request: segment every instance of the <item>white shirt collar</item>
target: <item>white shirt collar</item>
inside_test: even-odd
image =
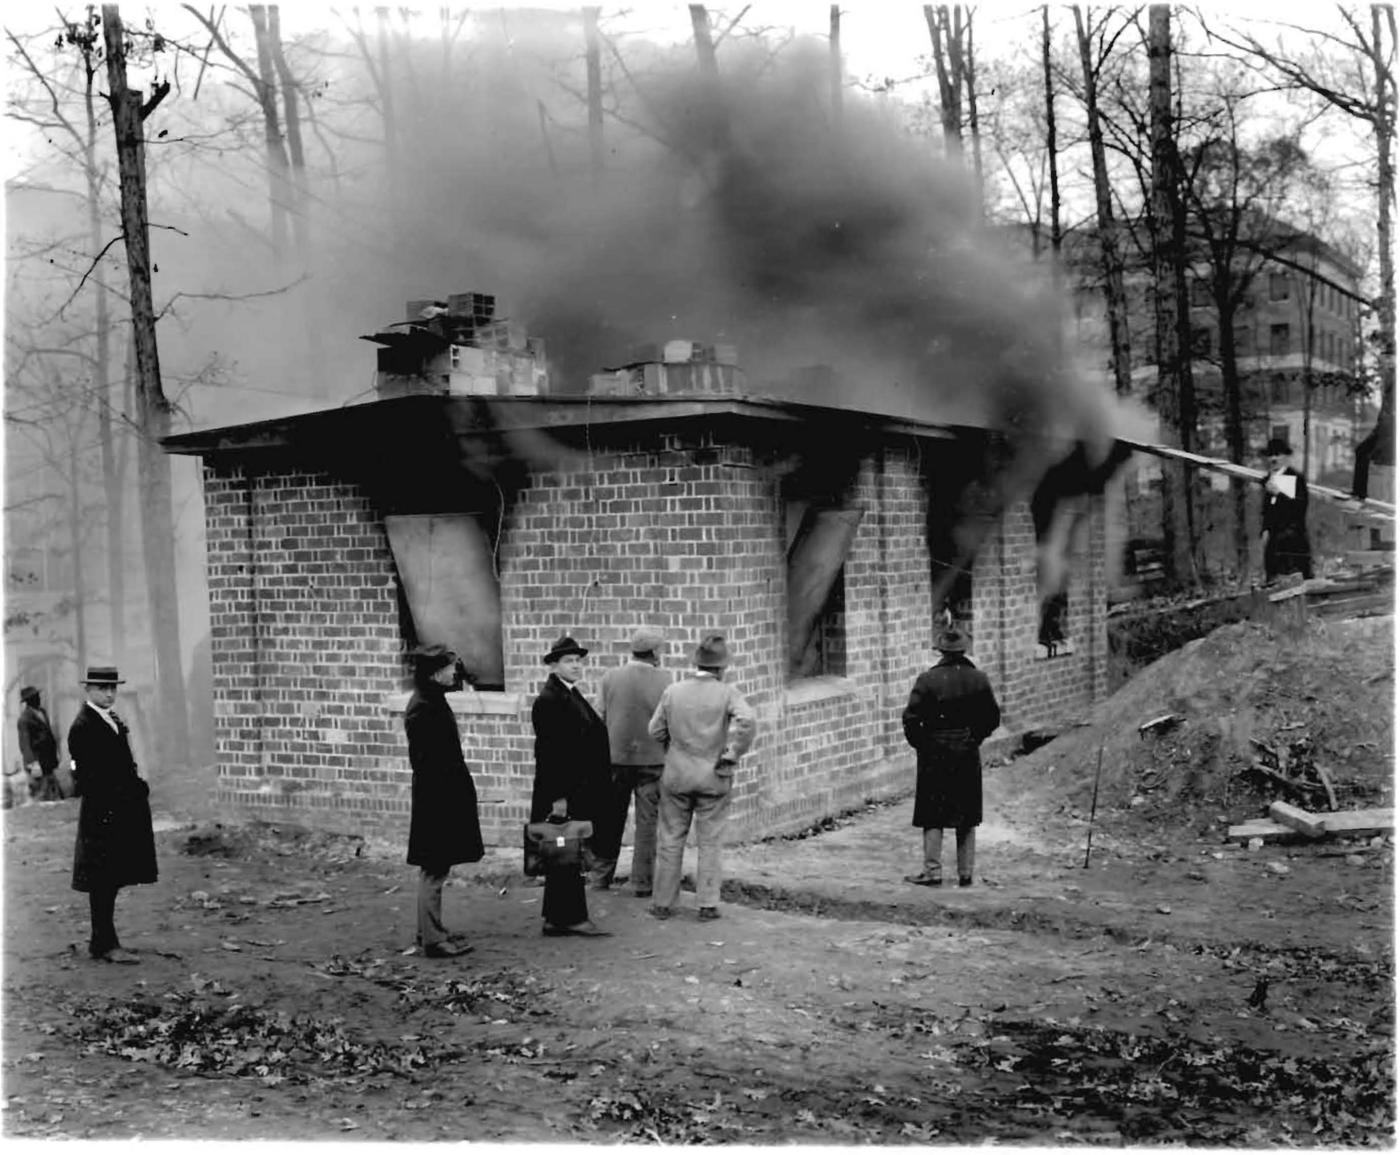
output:
[[[120,732],[120,728],[114,715],[110,709],[98,706],[89,699],[86,704],[101,716],[114,731]]]

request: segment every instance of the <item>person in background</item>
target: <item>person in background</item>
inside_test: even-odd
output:
[[[917,678],[902,716],[903,734],[917,753],[917,774],[913,825],[923,829],[923,870],[904,879],[919,886],[941,886],[943,834],[946,827],[956,830],[958,886],[972,886],[975,854],[975,828],[982,822],[982,783],[979,745],[1000,725],[1000,709],[986,675],[965,656],[971,638],[965,629],[951,623],[942,628],[934,642],[942,658]]]
[[[417,944],[423,955],[430,958],[456,957],[473,949],[459,936],[449,934],[442,920],[443,887],[453,864],[479,862],[484,856],[476,790],[462,751],[459,729],[445,694],[464,685],[464,673],[455,653],[442,645],[425,645],[410,652],[415,687],[405,711],[404,722],[412,771],[410,827],[407,862],[420,868],[417,908]]]
[[[630,881],[636,897],[652,896],[658,810],[664,751],[648,730],[650,720],[671,677],[659,667],[664,635],[658,630],[643,627],[631,639],[629,660],[622,666],[609,670],[601,680],[600,713],[607,727],[611,752],[612,792],[602,800],[595,826],[595,858],[591,875],[595,889],[607,889],[613,880],[630,802],[635,797],[635,835]]]
[[[155,882],[158,878],[148,784],[138,775],[126,724],[113,709],[120,680],[115,666],[89,666],[84,682],[86,701],[69,729],[67,742],[72,768],[75,794],[80,800],[72,880],[73,889],[89,894],[91,921],[90,958],[102,962],[130,964],[140,962],[135,954],[121,947],[115,927],[115,905],[119,888]]]
[[[20,692],[22,710],[18,720],[18,735],[21,757],[28,775],[30,798],[40,801],[61,800],[64,796],[55,772],[59,764],[58,742],[46,711],[42,708],[40,691],[32,686],[24,686]]]
[[[531,803],[530,822],[572,819],[594,820],[599,795],[610,778],[610,754],[607,727],[578,688],[588,650],[567,635],[561,636],[542,658],[550,673],[532,707],[536,766]],[[547,866],[542,909],[545,935],[607,936],[589,917],[582,865]]]
[[[666,752],[661,783],[653,917],[669,919],[679,896],[684,848],[693,817],[696,826],[698,850],[697,885],[698,916],[703,920],[719,918],[724,827],[737,763],[754,742],[756,723],[755,713],[738,689],[722,681],[731,656],[722,634],[706,633],[694,653],[695,671],[688,677],[665,688],[648,728]]]
[[[1306,580],[1313,576],[1311,551],[1307,528],[1308,489],[1305,478],[1291,465],[1292,449],[1286,440],[1272,437],[1264,449],[1269,469],[1263,481],[1264,501],[1262,516],[1262,531],[1266,580],[1271,582],[1285,575],[1298,573]]]

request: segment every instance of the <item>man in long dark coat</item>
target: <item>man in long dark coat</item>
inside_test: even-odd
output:
[[[117,892],[121,887],[156,882],[157,870],[148,784],[138,775],[126,725],[113,708],[120,679],[115,667],[89,667],[84,683],[87,699],[68,731],[68,749],[72,764],[74,791],[80,802],[72,881],[73,889],[89,894],[91,919],[90,955],[94,960],[132,964],[140,961],[133,953],[120,947],[114,921]]]
[[[608,788],[611,776],[610,747],[607,727],[578,689],[587,650],[566,634],[557,640],[543,660],[551,672],[532,706],[536,768],[531,801],[531,821],[574,819],[593,820],[600,797]],[[543,904],[544,934],[594,936],[608,935],[589,918],[582,865],[546,867]]]
[[[941,886],[943,831],[951,827],[956,833],[959,886],[972,886],[975,849],[975,828],[982,822],[982,787],[979,745],[1000,725],[1000,709],[986,676],[964,655],[970,640],[966,631],[952,624],[942,629],[934,644],[942,652],[940,661],[917,678],[902,716],[904,736],[917,752],[917,778],[913,825],[923,829],[924,867],[918,874],[906,876],[905,881],[924,886]]]
[[[40,691],[32,686],[25,686],[19,691],[23,706],[17,725],[21,757],[29,777],[30,796],[40,801],[60,800],[64,796],[55,774],[59,764],[58,743],[47,713],[42,707]]]
[[[425,957],[454,957],[471,951],[471,945],[447,932],[442,917],[442,889],[453,864],[478,862],[485,856],[475,786],[463,755],[458,727],[446,694],[464,684],[456,653],[439,644],[416,648],[410,656],[413,665],[415,689],[406,708],[404,720],[412,771],[410,828],[407,862],[420,868],[417,908],[417,943]]]
[[[1308,490],[1306,480],[1291,464],[1292,450],[1286,439],[1272,438],[1263,450],[1268,464],[1268,471],[1262,483],[1264,491],[1262,528],[1266,580],[1271,581],[1288,574],[1297,573],[1306,580],[1313,576],[1312,556],[1307,527]]]

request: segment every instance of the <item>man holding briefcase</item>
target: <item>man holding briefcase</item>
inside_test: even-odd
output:
[[[551,672],[532,707],[536,767],[531,804],[530,823],[592,819],[598,791],[611,780],[610,741],[606,726],[578,688],[588,650],[566,635],[558,639],[543,660]],[[604,936],[608,934],[589,919],[582,866],[577,855],[567,855],[563,861],[546,857],[543,911],[545,936]]]

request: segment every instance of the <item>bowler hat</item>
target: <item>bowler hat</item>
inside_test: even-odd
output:
[[[1271,456],[1280,455],[1284,456],[1291,455],[1293,451],[1287,440],[1282,438],[1270,438],[1264,450],[1264,456]]]
[[[549,652],[545,654],[542,660],[546,664],[553,664],[566,655],[574,654],[583,657],[590,653],[588,649],[579,645],[574,638],[566,634],[556,640]]]
[[[935,648],[944,653],[960,653],[965,652],[971,642],[970,635],[966,629],[956,624],[950,624],[941,628],[934,641]]]
[[[105,684],[124,684],[125,680],[119,677],[116,666],[89,666],[83,682],[84,685]]]
[[[457,656],[454,651],[444,645],[436,643],[421,645],[411,650],[408,656],[415,665],[426,673],[430,673],[456,662]]]
[[[713,667],[722,668],[730,665],[730,653],[723,635],[717,632],[707,632],[702,638],[695,652],[695,665],[702,667]]]
[[[37,702],[40,698],[40,691],[35,687],[31,685],[27,685],[20,689],[19,694],[20,700],[24,702]]]
[[[664,645],[665,639],[664,634],[659,630],[649,627],[642,627],[633,634],[630,644],[630,651],[635,654],[651,653],[658,650]]]

